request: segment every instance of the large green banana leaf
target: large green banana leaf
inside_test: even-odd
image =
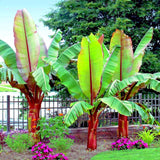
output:
[[[144,55],[144,51],[147,46],[150,42],[152,38],[153,34],[153,28],[151,27],[144,36],[138,45],[134,53],[134,60],[131,73],[130,74],[131,76],[137,73],[138,73],[139,70],[142,63],[142,59]]]
[[[106,104],[107,105],[111,108],[116,110],[119,113],[126,116],[131,116],[131,113],[134,111],[132,110],[137,110],[142,117],[142,119],[147,120],[147,118],[148,118],[146,113],[145,112],[140,106],[133,102],[127,101],[123,101],[117,98],[112,96],[113,97],[108,97],[100,98],[99,100]]]
[[[88,39],[84,37],[82,40],[81,45],[81,51],[78,57],[78,61],[77,64],[79,81],[81,88],[83,92],[91,101],[92,103],[93,99],[97,96],[97,94],[99,91],[101,83],[101,79],[103,68],[103,55],[100,43],[98,41],[94,35],[92,34],[91,34]]]
[[[72,107],[67,113],[64,117],[64,121],[67,126],[69,126],[75,122],[79,116],[83,115],[85,111],[87,114],[89,111],[90,110],[95,107],[93,106],[88,103],[84,101],[77,101],[79,102],[75,102],[71,104],[71,108]]]
[[[35,71],[37,66],[40,52],[40,47],[39,36],[37,32],[35,24],[32,18],[25,8],[24,10],[18,10],[15,17],[14,24],[14,33],[16,52],[17,66],[22,77],[24,81],[27,81],[30,73],[31,72]]]
[[[77,58],[79,53],[80,53],[81,47],[80,43],[76,43],[78,44],[75,44],[68,48],[63,52],[61,53],[57,60],[58,63],[66,67],[67,67],[69,63],[73,58]]]
[[[118,59],[118,55],[120,48],[117,46],[116,46],[113,51],[113,52],[110,56],[106,61],[106,64],[105,64],[102,76],[101,88],[99,93],[98,96],[100,97],[104,92],[107,88],[110,83],[111,83],[112,79],[114,73],[116,68],[117,68]]]
[[[45,59],[47,59],[47,63],[50,63],[48,64],[53,65],[57,60],[59,48],[60,48],[59,43],[61,41],[62,37],[62,32],[59,30],[57,30],[57,32],[55,34],[51,44],[48,50],[48,57]]]
[[[145,73],[142,74],[138,74],[134,76],[127,78],[121,81],[116,81],[116,84],[112,85],[108,88],[104,96],[106,97],[108,96],[112,96],[116,95],[116,94],[121,92],[128,88],[130,89],[131,88],[133,83],[137,82],[135,86],[136,88],[137,86],[136,90],[133,91],[136,93],[130,92],[131,95],[130,96],[128,95],[130,98],[135,95],[140,88],[144,88],[148,86],[148,88],[152,89],[158,92],[159,92],[159,81],[155,80],[160,77],[159,73],[154,75]],[[127,92],[126,90],[125,92]]]
[[[158,81],[154,79],[149,79],[149,81],[147,83],[148,88],[158,92],[160,92],[160,81]]]
[[[81,99],[85,97],[76,78],[75,79],[75,75],[72,75],[72,72],[70,72],[63,67],[65,66],[63,66],[57,62],[56,63],[55,62],[53,66],[52,66],[54,71],[56,72],[56,76],[60,79],[62,84],[67,87],[70,94],[77,99]]]
[[[39,68],[35,71],[34,71],[32,75],[34,78],[34,79],[39,87],[41,88],[44,93],[48,92],[52,89],[51,88],[49,84],[49,80],[48,71],[46,70],[42,67]]]

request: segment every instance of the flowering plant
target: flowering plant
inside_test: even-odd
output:
[[[32,147],[31,151],[33,152],[31,153],[37,154],[31,158],[34,160],[39,160],[48,159],[48,155],[52,152],[53,152],[53,150],[43,143],[41,142],[38,143],[33,146]]]
[[[139,149],[144,148],[148,148],[148,144],[143,141],[144,140],[138,139],[140,140],[137,140],[133,142],[132,143],[132,147],[135,148]]]
[[[58,153],[54,155],[50,154],[54,151],[45,144],[41,142],[38,143],[32,147],[31,151],[35,154],[32,158],[34,160],[68,160],[68,158],[62,153]]]
[[[144,148],[148,148],[148,144],[144,142],[144,141],[140,139],[132,142],[133,141],[129,141],[131,140],[127,138],[123,138],[119,139],[115,142],[112,143],[111,146],[112,144],[112,149],[115,150],[122,150],[135,148],[139,149]]]
[[[49,160],[68,160],[68,159],[63,153],[59,153],[54,155],[51,155],[47,156],[49,157]]]
[[[112,145],[112,149],[116,150],[119,149],[117,150],[122,150],[129,149],[131,145],[132,142],[127,138],[120,138],[122,139],[118,139],[115,143],[114,141],[111,145]]]

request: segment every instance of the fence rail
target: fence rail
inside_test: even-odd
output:
[[[24,98],[20,96],[12,96],[8,95],[6,96],[0,96],[0,125],[6,126],[8,132],[12,129],[27,129],[28,127],[28,110],[29,112],[28,104],[25,98]],[[53,117],[59,114],[60,113],[66,114],[70,107],[70,103],[74,102],[76,100],[68,98],[66,99],[62,99],[52,96],[47,96],[49,97],[45,97],[42,103],[40,114],[41,117],[47,117],[45,118]],[[133,97],[130,101],[142,103],[146,105],[150,108],[152,113],[156,120],[160,121],[160,94],[142,94],[140,93]],[[112,125],[118,124],[118,113],[114,110],[110,108],[106,108],[102,113],[99,118],[99,126],[103,126]],[[88,114],[84,114],[83,116],[79,117],[77,121],[71,126],[73,127],[87,127]],[[130,124],[133,124],[138,122],[142,123],[142,120],[140,116],[136,110],[128,119]]]

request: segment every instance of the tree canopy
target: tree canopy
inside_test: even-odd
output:
[[[152,42],[151,48],[156,54],[160,48],[159,44],[160,34],[160,22],[159,24],[160,18],[160,0],[143,0],[139,1],[133,0],[102,0],[98,1],[84,0],[63,0],[57,4],[57,8],[49,11],[49,12],[42,21],[44,22],[44,25],[48,26],[50,29],[55,30],[60,29],[63,33],[63,37],[66,45],[70,45],[78,41],[81,41],[82,36],[87,36],[91,33],[97,34],[97,32],[105,34],[104,42],[108,45],[113,32],[117,29],[124,30],[125,33],[131,37],[133,41],[134,47],[138,44],[141,38],[144,34],[151,26],[154,27],[154,36]]]

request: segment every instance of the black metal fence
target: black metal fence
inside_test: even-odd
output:
[[[9,95],[5,96],[0,96],[0,125],[5,126],[6,126],[7,130],[8,131],[14,129],[27,129],[28,121],[28,110],[29,112],[28,104],[25,98],[21,96],[12,96]],[[42,104],[40,114],[41,117],[45,117],[47,118],[58,115],[59,113],[63,113],[65,115],[70,108],[70,103],[74,102],[76,100],[67,98],[68,99],[61,99],[54,96],[49,96],[44,98]],[[143,103],[144,104],[148,106],[156,120],[160,121],[160,94],[137,94],[134,98],[130,99],[130,101]],[[118,113],[114,110],[110,108],[106,108],[102,113],[99,118],[99,126],[117,125],[118,123]],[[73,127],[86,127],[87,125],[88,116],[89,115],[85,114],[79,118],[78,119],[72,126]],[[128,118],[130,124],[142,123],[142,120],[140,116],[136,110],[132,115],[132,116]]]

